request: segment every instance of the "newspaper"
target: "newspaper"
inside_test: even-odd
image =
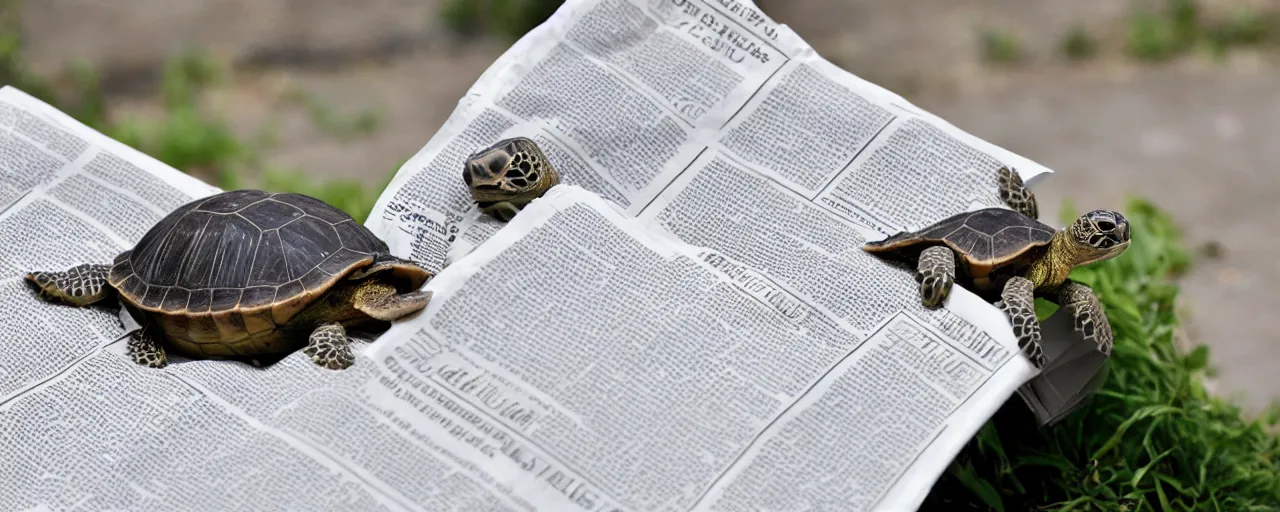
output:
[[[1089,385],[1043,379],[1065,360],[1087,358],[1059,316],[1045,335],[1051,366],[1039,375],[1019,352],[1004,314],[960,287],[941,310],[923,309],[913,277],[860,251],[861,243],[974,207],[997,204],[994,170],[1011,164],[1031,183],[1048,169],[976,138],[823,60],[786,26],[775,23],[748,2],[732,0],[571,0],[502,56],[469,91],[446,124],[396,175],[366,223],[398,254],[441,271],[426,287],[435,294],[428,308],[362,346],[352,367],[338,372],[319,368],[299,352],[266,369],[235,362],[172,360],[166,369],[143,368],[124,356],[129,317],[110,307],[82,309],[46,305],[25,288],[20,276],[31,270],[110,261],[177,205],[219,191],[100,134],[12,87],[0,89],[0,325],[7,334],[0,361],[0,507],[18,510],[829,510],[914,510],[962,446],[1017,391],[1044,422],[1077,405]],[[462,161],[477,149],[514,134],[536,139],[566,179],[506,224],[479,215],[461,181]],[[1099,372],[1071,372],[1087,381]]]
[[[1038,163],[980,139],[827,61],[788,27],[775,22],[747,0],[569,0],[543,25],[521,38],[482,75],[438,133],[393,178],[366,223],[398,253],[438,270],[471,251],[504,225],[476,210],[459,177],[467,156],[501,138],[523,136],[538,142],[569,184],[581,186],[617,205],[626,214],[692,245],[714,249],[728,272],[761,294],[805,304],[864,337],[897,311],[936,325],[951,325],[957,305],[937,313],[921,311],[911,274],[892,271],[858,249],[863,242],[922,227],[964,210],[1006,205],[997,197],[997,168],[1012,166],[1031,188],[1051,171]],[[1042,346],[1051,363],[1017,392],[1042,426],[1056,423],[1086,403],[1106,379],[1108,357],[1074,334],[1065,307],[1044,324]],[[973,324],[987,331],[1004,327]]]

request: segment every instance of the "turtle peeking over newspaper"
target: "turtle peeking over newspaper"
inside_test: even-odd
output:
[[[1073,311],[1075,330],[1105,354],[1110,354],[1113,335],[1100,301],[1088,286],[1068,279],[1074,267],[1113,258],[1124,252],[1130,244],[1130,225],[1118,211],[1096,210],[1080,216],[1067,228],[1056,230],[1038,221],[1038,207],[1034,196],[1014,170],[1006,167],[998,170],[999,197],[1012,209],[995,207],[957,214],[917,231],[898,233],[880,241],[864,244],[864,250],[888,260],[914,266],[924,307],[937,308],[945,301],[957,280],[986,300],[991,301],[1009,316],[1019,346],[1038,369],[1047,364],[1040,344],[1041,332],[1033,299],[1043,297]]]
[[[515,137],[502,140],[471,155],[465,162],[463,178],[480,210],[504,222],[510,221],[526,205],[560,182],[560,176],[535,141],[524,137]]]

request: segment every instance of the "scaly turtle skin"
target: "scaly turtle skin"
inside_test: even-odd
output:
[[[1012,209],[990,208],[957,214],[915,232],[901,232],[880,241],[865,244],[863,249],[890,261],[913,266],[920,285],[923,306],[933,309],[942,305],[957,280],[983,298],[992,302],[1009,316],[1020,347],[1038,369],[1047,364],[1040,344],[1041,330],[1035,313],[1034,298],[1043,297],[1069,309],[1073,313],[1075,329],[1105,354],[1110,354],[1113,338],[1111,329],[1100,302],[1090,288],[1067,277],[1074,267],[1112,258],[1124,252],[1130,243],[1130,226],[1118,211],[1097,210],[1086,213],[1060,231],[1038,222],[1038,207],[1034,196],[1013,169],[1001,168],[998,172],[999,196]]]
[[[129,352],[137,363],[152,367],[165,367],[169,350],[194,359],[226,359],[253,360],[284,356],[300,348],[318,365],[332,369],[347,368],[355,360],[346,328],[396,320],[425,308],[432,294],[418,290],[434,274],[414,263],[391,255],[386,244],[342,211],[309,196],[242,190],[217,194],[188,203],[162,219],[131,249],[119,254],[112,265],[82,264],[63,271],[33,271],[25,277],[46,299],[75,306],[87,306],[115,296],[143,327],[130,335]]]
[[[480,210],[504,222],[509,221],[526,205],[560,182],[560,175],[550,163],[541,149],[533,140],[521,136],[502,140],[471,155],[466,161],[463,178]]]

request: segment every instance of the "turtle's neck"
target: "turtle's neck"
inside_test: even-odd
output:
[[[1041,258],[1032,263],[1027,276],[1035,285],[1038,292],[1053,292],[1066,281],[1080,257],[1078,248],[1072,240],[1066,230],[1059,230],[1052,238],[1048,249]]]

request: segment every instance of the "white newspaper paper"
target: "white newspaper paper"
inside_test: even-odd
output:
[[[1048,170],[976,138],[825,61],[789,29],[770,20],[748,2],[733,0],[569,0],[551,19],[521,39],[482,76],[437,135],[399,171],[367,222],[399,254],[443,271],[426,286],[436,294],[427,309],[363,346],[355,366],[343,371],[322,370],[299,352],[263,370],[235,362],[179,360],[161,370],[138,367],[124,355],[124,329],[113,308],[80,309],[42,304],[20,279],[29,270],[111,261],[171,209],[216,190],[103,136],[13,88],[0,90],[0,333],[0,503],[5,509],[174,510],[914,510],[965,442],[1036,372],[1018,352],[1007,320],[997,309],[959,288],[941,310],[924,310],[913,277],[860,251],[861,243],[977,206],[999,205],[994,170],[1007,163],[1031,180]],[[506,225],[479,215],[461,181],[462,161],[473,151],[513,134],[538,140],[566,180]]]

